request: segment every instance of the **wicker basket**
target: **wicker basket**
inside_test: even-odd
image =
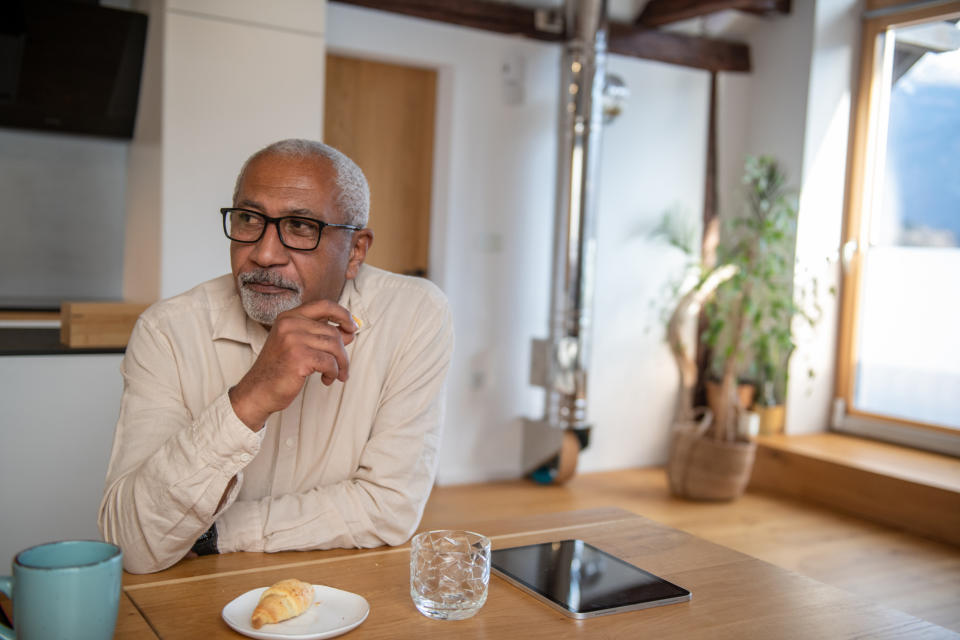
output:
[[[732,500],[743,494],[750,477],[755,455],[755,442],[737,442],[719,441],[705,435],[712,421],[712,413],[703,408],[697,419],[681,422],[674,426],[667,472],[671,492],[677,496],[697,500]]]

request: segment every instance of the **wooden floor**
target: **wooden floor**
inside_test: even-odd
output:
[[[870,600],[960,632],[960,547],[939,543],[806,503],[763,493],[749,493],[736,502],[719,504],[687,502],[670,497],[662,469],[636,469],[579,475],[565,486],[541,486],[526,480],[435,488],[426,509],[421,528],[443,528],[459,520],[476,519],[478,515],[505,515],[559,511],[607,506],[620,507],[853,593]]]

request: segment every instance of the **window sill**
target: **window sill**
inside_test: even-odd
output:
[[[835,433],[767,436],[758,438],[757,455],[750,487],[813,501],[875,521],[960,546],[960,459],[899,446]]]

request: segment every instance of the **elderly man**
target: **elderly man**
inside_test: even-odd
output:
[[[363,172],[341,152],[314,141],[284,140],[256,152],[239,171],[232,207],[221,210],[230,248],[232,272],[149,308],[136,324],[121,367],[125,385],[98,523],[105,538],[123,547],[126,570],[141,573],[165,569],[191,553],[368,547],[403,543],[416,529],[435,476],[442,417],[442,393],[452,351],[452,319],[443,293],[426,280],[392,274],[363,264],[374,235],[366,228],[370,195]]]

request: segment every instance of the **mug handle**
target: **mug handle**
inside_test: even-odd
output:
[[[0,592],[2,592],[10,598],[13,598],[13,576],[0,576]],[[4,640],[15,640],[14,630],[0,623],[0,637]]]

